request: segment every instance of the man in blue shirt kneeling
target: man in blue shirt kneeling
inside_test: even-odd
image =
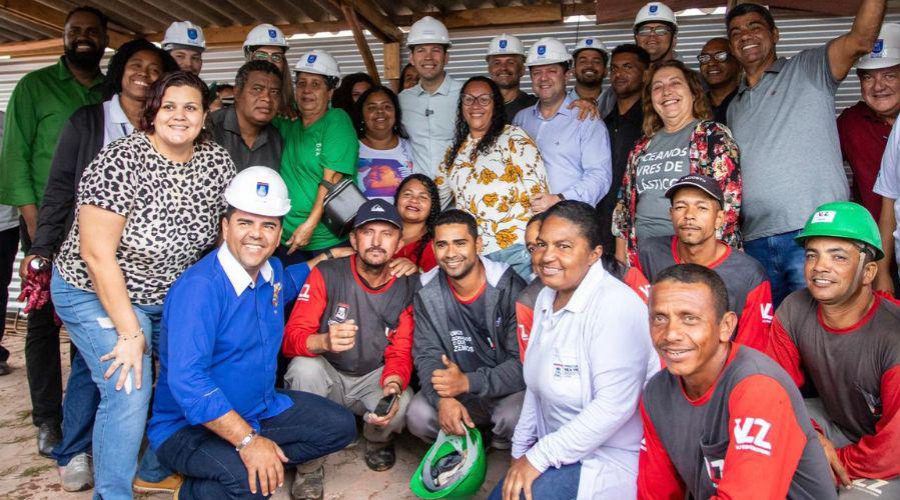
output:
[[[297,464],[341,450],[356,437],[355,417],[347,410],[324,398],[307,393],[275,390],[277,355],[281,346],[284,321],[284,304],[295,299],[310,270],[306,263],[283,269],[277,259],[270,259],[280,240],[283,216],[290,208],[286,185],[274,170],[264,167],[251,167],[237,174],[224,193],[229,207],[222,221],[223,244],[186,271],[173,285],[166,299],[160,339],[160,371],[147,438],[162,463],[185,476],[175,496],[180,499],[239,498],[264,498],[284,483],[284,464]]]

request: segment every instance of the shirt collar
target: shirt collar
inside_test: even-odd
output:
[[[451,83],[451,78],[449,74],[444,70],[444,78],[441,84],[436,91],[430,95],[449,95],[450,91]],[[417,90],[417,95],[428,94],[428,93],[422,86],[420,81],[413,89]]]
[[[224,112],[225,116],[224,115],[223,125],[224,129],[237,134],[240,135],[240,128],[238,120],[236,114],[236,110],[234,105],[227,107]]]
[[[784,57],[777,57],[776,61],[771,64],[763,73],[780,73],[784,66],[788,60]],[[740,81],[740,85],[738,89],[739,94],[750,88],[747,82],[746,77],[742,77]],[[759,83],[757,81],[757,86]]]
[[[229,250],[226,243],[222,243],[217,253],[217,258],[225,273],[238,296],[247,288],[255,288],[255,284],[247,272],[241,265]],[[260,273],[264,281],[272,283],[274,277],[274,273],[270,264],[267,259],[260,270]]]
[[[576,313],[584,312],[588,305],[589,300],[597,293],[597,288],[601,281],[605,278],[606,272],[602,266],[600,259],[594,264],[593,264],[584,278],[577,288],[567,304],[561,309]],[[547,314],[553,314],[552,307],[556,293],[552,293],[547,301],[542,304],[543,312]]]
[[[110,100],[110,105],[109,110],[110,114],[109,118],[110,122],[117,124],[130,124],[127,116],[121,106],[119,94],[114,94]]]
[[[533,112],[537,118],[543,120],[548,121],[553,119],[558,115],[570,116],[575,110],[568,109],[573,101],[570,93],[567,93],[561,106],[557,111],[555,115],[549,118],[544,118],[541,112],[540,107],[540,101],[535,103]]]

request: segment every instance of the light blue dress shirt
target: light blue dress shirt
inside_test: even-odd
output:
[[[120,102],[119,94],[114,94],[112,98],[106,101],[102,104],[104,117],[104,146],[115,140],[128,135],[132,133],[134,129],[123,109]]]
[[[607,128],[601,119],[578,120],[578,109],[567,109],[573,100],[568,96],[553,117],[545,119],[539,111],[540,102],[519,112],[512,123],[526,130],[537,144],[544,161],[552,194],[562,194],[566,199],[582,201],[595,206],[606,194],[610,188],[612,176],[612,166],[610,144]]]
[[[402,114],[402,123],[409,136],[413,155],[413,172],[427,175],[432,179],[436,177],[438,168],[453,140],[456,126],[456,119],[459,96],[463,83],[445,74],[444,81],[434,93],[429,93],[421,87],[421,83],[400,93],[399,97]]]

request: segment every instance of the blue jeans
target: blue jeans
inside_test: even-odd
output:
[[[52,454],[59,466],[66,466],[72,458],[78,454],[90,452],[90,448],[95,415],[100,402],[100,394],[92,379],[87,363],[81,353],[75,349],[75,353],[71,360],[70,374],[66,385],[63,406],[62,439],[53,450]]]
[[[510,265],[518,275],[528,282],[530,282],[533,276],[531,258],[531,254],[529,254],[524,244],[518,243],[504,249],[493,252],[484,256],[495,262],[505,263]]]
[[[760,262],[765,268],[772,288],[773,304],[773,312],[788,295],[794,291],[807,287],[804,273],[805,257],[805,249],[793,239],[799,232],[799,230],[743,242],[746,253]]]
[[[249,489],[247,469],[234,446],[203,426],[190,426],[181,429],[171,436],[158,448],[157,453],[163,464],[169,466],[184,476],[184,481],[179,491],[179,499],[262,499],[261,489],[257,483],[257,494],[252,494]],[[275,442],[289,459],[289,464],[294,465],[327,455],[346,447],[356,436],[355,418],[350,411],[325,398],[308,393],[296,391],[279,391],[293,399],[293,406],[274,417],[260,421],[259,435]]]
[[[63,321],[73,342],[84,358],[92,378],[100,393],[100,401],[95,418],[92,441],[95,484],[94,499],[132,499],[132,483],[137,466],[137,458],[145,428],[152,390],[151,363],[151,339],[158,334],[163,305],[134,305],[133,309],[143,330],[149,334],[145,336],[146,349],[143,361],[141,388],[137,389],[136,380],[131,391],[115,389],[118,373],[106,381],[103,376],[113,360],[100,361],[101,357],[112,351],[119,337],[96,293],[81,290],[65,282],[54,268],[51,291],[57,313]]]
[[[572,500],[577,499],[581,468],[581,463],[564,465],[559,468],[550,467],[533,482],[531,488],[532,498],[536,500]],[[499,482],[490,495],[489,500],[501,500],[505,478]],[[519,498],[524,499],[524,493]]]

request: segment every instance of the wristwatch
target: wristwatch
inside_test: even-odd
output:
[[[242,439],[240,443],[234,448],[239,453],[247,446],[250,444],[253,439],[257,434],[256,429],[251,429],[250,433]]]

